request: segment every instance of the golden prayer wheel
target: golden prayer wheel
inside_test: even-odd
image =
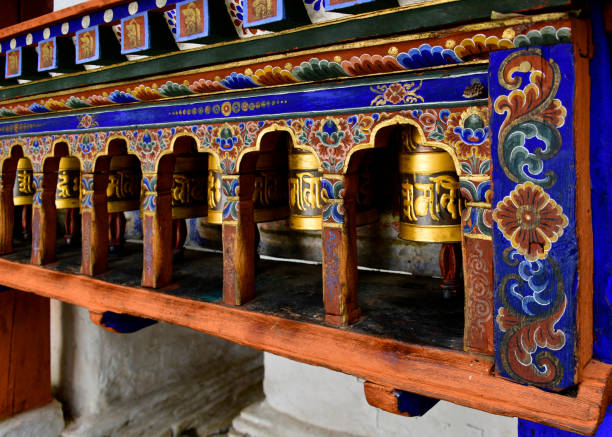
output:
[[[30,160],[26,158],[20,158],[17,164],[17,169],[13,192],[13,202],[15,206],[28,205],[32,205],[33,201],[33,196],[35,192],[35,188],[33,180],[33,169]]]
[[[63,209],[80,208],[80,163],[77,157],[65,156],[60,159],[58,173],[58,179],[57,183],[55,204],[57,209]]]
[[[416,147],[408,150],[404,149],[400,154],[401,204],[399,239],[422,242],[461,242],[460,201],[459,182],[451,156],[446,152],[428,147]]]
[[[208,184],[207,188],[208,198],[208,223],[213,224],[222,224],[223,210],[225,203],[225,198],[222,187],[222,176],[223,174],[217,159],[214,155],[209,155],[208,162]]]
[[[273,152],[263,152],[259,155],[256,166],[253,194],[254,222],[257,223],[284,219],[289,216],[287,179],[287,161],[285,153]]]
[[[322,230],[322,215],[324,204],[322,178],[322,174],[319,170],[319,164],[316,156],[309,152],[292,149],[289,158],[289,202],[290,214],[289,223],[291,229],[300,230]]]
[[[175,163],[173,177],[173,185],[171,190],[172,198],[172,219],[181,219],[207,216],[206,187],[206,157],[191,157],[177,157]]]
[[[138,210],[140,206],[140,197],[141,173],[138,159],[132,155],[119,155],[112,157],[110,162],[107,188],[106,192],[107,198],[107,209],[109,213],[114,213],[126,211]]]

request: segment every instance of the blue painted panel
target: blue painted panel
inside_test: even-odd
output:
[[[216,98],[184,100],[176,104],[144,104],[131,109],[123,108],[119,111],[102,109],[55,116],[47,118],[35,117],[8,120],[0,123],[0,137],[6,137],[30,134],[69,132],[79,132],[109,129],[118,130],[129,128],[160,126],[179,123],[192,124],[205,123],[235,119],[246,120],[254,118],[296,117],[302,115],[314,115],[318,112],[333,113],[377,112],[388,110],[400,110],[415,107],[442,106],[446,107],[475,104],[486,104],[486,100],[463,97],[463,90],[477,81],[486,84],[486,73],[472,73],[461,76],[449,78],[416,79],[409,75],[393,75],[393,82],[379,82],[350,86],[342,84],[329,85],[325,88],[310,86],[303,92],[304,87],[283,88],[282,94],[260,93],[250,93],[227,99]],[[129,103],[137,100],[131,96],[117,91],[109,95],[109,99],[118,103]],[[94,121],[89,129],[79,127],[84,114],[92,115]],[[401,85],[401,93],[390,92],[390,85],[396,83]]]
[[[594,358],[612,364],[612,258],[610,252],[612,245],[612,235],[610,227],[612,216],[612,201],[609,191],[612,181],[610,166],[612,162],[612,148],[610,143],[612,136],[612,124],[609,119],[612,112],[612,86],[611,82],[612,72],[610,64],[610,48],[607,40],[603,17],[601,2],[593,2],[590,7],[595,12],[591,15],[593,42],[595,47],[594,56],[590,63],[591,87],[590,136],[592,195],[593,230],[595,235],[594,241]]]
[[[157,321],[125,314],[120,314],[112,312],[105,312],[102,317],[101,324],[109,328],[113,329],[119,333],[132,333],[157,323]]]
[[[523,419],[519,419],[518,424],[518,437],[581,437],[581,434],[561,430],[551,427],[531,422]],[[612,436],[612,405],[607,410],[602,423],[600,425],[594,437],[608,437]]]
[[[350,7],[366,3],[370,3],[375,0],[349,0],[334,4],[329,0],[324,0],[324,8],[328,11],[339,10]]]
[[[573,121],[574,69],[572,44],[561,44],[553,46],[511,50],[490,53],[489,87],[493,110],[491,116],[491,132],[498,132],[492,139],[494,228],[495,312],[495,355],[497,372],[518,382],[555,390],[571,386],[575,383],[575,360],[577,285],[577,246],[575,208],[575,188],[576,184]]]
[[[407,413],[412,417],[421,416],[425,414],[439,402],[439,400],[396,389],[395,394],[398,404],[398,412]]]

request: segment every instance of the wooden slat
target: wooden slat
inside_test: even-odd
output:
[[[150,290],[107,283],[96,279],[52,271],[39,267],[0,260],[0,283],[89,308],[95,312],[111,311],[155,319],[188,327],[242,344],[309,364],[318,365],[357,376],[372,382],[502,415],[515,416],[585,434],[594,433],[609,399],[609,387],[612,380],[612,366],[593,361],[584,369],[584,380],[575,398],[518,384],[492,375],[492,364],[488,358],[478,355],[398,342],[325,326],[310,324],[252,312],[219,304],[190,300]]]

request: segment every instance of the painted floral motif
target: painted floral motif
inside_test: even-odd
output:
[[[127,135],[129,140],[129,148],[139,156],[143,167],[143,171],[154,171],[157,159],[164,150],[168,149],[171,138],[173,134],[171,129],[166,128],[154,131],[150,130],[134,131]]]
[[[563,233],[563,229],[568,225],[568,219],[563,210],[542,188],[530,182],[527,182],[516,187],[511,193],[498,203],[494,211],[493,216],[505,238],[509,241],[514,248],[529,261],[546,258],[552,243],[556,242]]]
[[[445,135],[446,141],[454,147],[459,158],[468,158],[473,155],[483,158],[490,158],[490,145],[489,128],[487,124],[488,116],[488,108],[483,108],[471,107],[461,113],[453,113],[448,117]]]
[[[470,60],[489,53],[490,51],[497,50],[514,48],[513,42],[505,38],[499,38],[495,35],[489,36],[482,34],[477,34],[469,38],[467,38],[461,41],[454,49],[455,54],[460,58],[466,60]]]
[[[328,178],[324,178],[322,182],[322,196],[325,202],[324,204],[322,217],[324,222],[337,223],[344,223],[345,217],[344,204],[341,202],[333,202],[333,200],[339,200],[343,199],[345,191],[344,182],[343,180],[335,180]]]
[[[79,122],[77,128],[88,129],[88,128],[97,127],[98,123],[96,119],[97,115],[95,114],[86,114],[81,116],[77,116],[77,118]]]
[[[462,61],[452,50],[444,48],[440,46],[432,46],[428,44],[423,44],[416,48],[412,48],[406,53],[401,53],[397,56],[397,60],[405,69],[415,69],[450,64],[461,63]]]
[[[405,104],[410,104],[424,101],[423,97],[417,94],[417,92],[420,88],[423,82],[414,83],[416,82],[398,83],[397,82],[389,85],[381,85],[369,87],[377,95],[370,104],[374,106],[378,106],[391,104],[395,105],[400,103]]]

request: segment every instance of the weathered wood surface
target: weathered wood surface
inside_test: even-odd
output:
[[[411,417],[422,416],[437,404],[438,400],[400,390],[390,387],[366,381],[364,384],[364,392],[367,402],[371,405],[375,407],[391,413]]]
[[[41,406],[51,401],[50,348],[50,314],[49,299],[32,294],[13,290],[2,289],[0,293],[0,418],[16,415],[24,411]]]
[[[278,304],[282,310],[272,308],[269,313],[264,312],[255,299],[245,307],[237,308],[216,303],[221,299],[221,261],[217,258],[217,285],[203,290],[201,278],[191,279],[194,288],[183,293],[177,285],[170,285],[167,289],[155,291],[137,287],[138,279],[134,280],[134,271],[139,271],[138,264],[121,276],[134,286],[121,285],[35,266],[8,261],[0,258],[0,282],[10,286],[20,285],[21,289],[89,308],[95,312],[110,311],[155,319],[184,326],[309,364],[320,365],[357,376],[376,383],[434,398],[446,400],[497,414],[516,416],[585,434],[593,432],[601,419],[609,396],[606,390],[611,381],[612,367],[593,361],[585,369],[583,382],[575,394],[557,394],[518,384],[493,375],[493,363],[484,356],[390,339],[384,333],[378,336],[372,327],[368,335],[357,329],[364,321],[360,322],[350,329],[340,329],[309,321],[324,318],[321,307],[307,322],[287,304],[293,301],[296,307],[303,308],[303,302],[293,298],[291,289],[280,287],[277,295],[287,295],[285,302]],[[388,306],[381,307],[381,316],[390,307],[398,307],[397,300],[390,300]],[[372,287],[380,289],[381,277],[375,274]],[[72,254],[73,271],[78,272],[78,256]],[[310,293],[319,296],[320,284],[314,284]],[[462,332],[459,328],[457,349],[460,349]],[[279,274],[272,275],[272,282],[278,284]],[[127,266],[133,265],[125,257],[120,261]],[[414,304],[422,299],[423,293],[417,293]],[[362,305],[366,320],[368,312],[367,305]],[[392,320],[385,316],[381,323]],[[402,295],[394,299],[409,299]],[[299,277],[289,273],[288,278]],[[311,279],[307,274],[303,281]],[[191,251],[186,251],[187,260]]]

